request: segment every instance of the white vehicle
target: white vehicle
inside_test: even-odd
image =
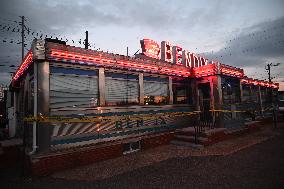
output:
[[[279,99],[279,103],[278,104],[280,113],[283,115],[283,119],[284,117],[284,91],[279,91],[278,93]]]

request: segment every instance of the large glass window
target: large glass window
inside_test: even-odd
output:
[[[262,102],[269,102],[269,92],[267,88],[265,87],[261,87],[260,89]]]
[[[182,78],[176,77],[178,78],[173,78],[172,81],[173,99],[173,103],[176,104],[189,104],[191,99],[190,98],[190,84],[188,79],[186,78]]]
[[[93,107],[98,105],[98,82],[97,71],[73,69],[59,68],[55,67],[51,67],[50,84],[50,109],[73,107]]]
[[[259,100],[259,96],[258,92],[259,94],[258,88],[259,86],[252,85],[251,88],[252,88],[251,99],[252,97],[252,102],[253,102],[257,103]]]
[[[150,76],[152,77],[146,76],[144,76],[144,104],[147,105],[161,105],[168,104],[169,98],[168,82],[168,78],[156,77]]]
[[[251,100],[251,94],[250,85],[243,84],[242,87],[243,97],[242,98],[243,102],[250,102]]]
[[[105,86],[106,104],[107,106],[126,105],[131,105],[138,104],[139,102],[139,88],[138,75],[133,75],[129,74],[119,73],[106,72],[105,75]]]
[[[222,84],[223,102],[226,103],[236,103],[240,102],[240,83],[239,79],[226,77],[227,78],[222,78]]]

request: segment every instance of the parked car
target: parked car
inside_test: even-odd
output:
[[[279,111],[282,115],[284,120],[284,91],[279,91],[278,94],[279,101],[278,103],[279,109]]]

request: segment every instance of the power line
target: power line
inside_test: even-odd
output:
[[[77,40],[71,39],[65,36],[63,36],[59,34],[49,34],[40,30],[36,30],[29,28],[25,22],[24,24],[24,39],[28,40],[28,41],[30,40],[31,41],[35,38],[45,39],[46,38],[52,38],[60,40],[74,44],[77,42],[81,45],[82,44],[91,48],[95,48],[97,46],[88,42],[87,45],[84,40],[81,39]],[[0,22],[0,30],[2,30],[4,32],[10,31],[13,32],[23,32],[23,29],[21,29],[13,25],[10,25],[10,23],[6,24],[8,23],[2,24]],[[22,26],[22,22],[12,22],[14,23],[12,24],[17,23],[15,24],[19,23],[20,26]],[[3,38],[3,42],[8,42],[6,37],[4,40]],[[9,40],[11,41],[16,41],[14,40]],[[22,42],[24,40],[21,40],[21,44]],[[29,38],[30,39],[26,38],[29,37]],[[30,38],[30,37],[34,37],[32,38]],[[10,42],[12,43],[14,42]]]
[[[22,29],[21,33],[22,43],[21,41],[22,45],[22,62],[24,59],[24,52],[25,48],[24,50],[25,46],[25,22],[24,24],[25,20],[25,17],[23,16],[21,16],[21,23],[19,24],[23,27],[20,29]]]

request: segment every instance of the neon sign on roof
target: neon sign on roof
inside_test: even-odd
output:
[[[140,42],[142,50],[142,54],[148,57],[156,59],[160,59],[166,62],[181,66],[190,67],[198,67],[203,66],[208,64],[208,59],[205,58],[197,55],[194,53],[182,49],[182,47],[176,46],[171,45],[170,43],[166,41],[162,41],[160,46],[156,41],[149,39],[142,39],[144,40],[140,40]]]
[[[141,40],[140,42],[143,54],[146,56],[157,59],[159,59],[160,49],[159,44],[154,41],[150,39],[144,39],[143,41]]]

